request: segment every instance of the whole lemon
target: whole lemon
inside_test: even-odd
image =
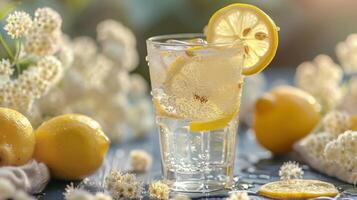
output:
[[[320,120],[320,106],[313,96],[297,88],[286,86],[280,86],[265,94],[256,101],[253,123],[253,128],[255,132],[257,140],[261,145],[275,154],[284,154],[290,151],[294,143],[311,132]]]
[[[14,110],[0,107],[0,166],[9,165],[16,165],[14,166],[22,165],[28,162],[32,158],[35,146],[35,138],[31,124],[25,116],[18,112]]]
[[[100,125],[94,120],[84,115],[72,114],[65,114],[51,119],[43,123],[35,132],[36,139],[35,158],[48,166],[52,174],[55,178],[67,180],[76,180],[84,178],[97,170],[101,165],[106,155],[110,142],[106,135],[102,131]]]

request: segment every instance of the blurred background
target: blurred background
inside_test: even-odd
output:
[[[141,74],[148,80],[148,69],[145,61],[146,51],[145,41],[148,37],[161,34],[197,32],[201,32],[211,15],[218,9],[228,4],[236,2],[243,2],[253,4],[258,6],[270,15],[280,28],[280,35],[279,48],[276,56],[268,70],[281,69],[292,69],[304,61],[313,59],[317,54],[324,53],[335,59],[335,45],[346,38],[349,33],[357,32],[356,17],[357,1],[353,0],[272,0],[266,1],[256,0],[244,1],[222,0],[210,1],[202,0],[108,0],[27,0],[18,2],[21,9],[31,12],[38,7],[49,6],[60,12],[63,18],[63,32],[73,37],[84,35],[95,37],[96,26],[100,21],[110,18],[115,19],[132,29],[137,38],[137,45],[140,57],[140,66],[134,71]],[[0,0],[0,4],[4,3],[8,0]]]

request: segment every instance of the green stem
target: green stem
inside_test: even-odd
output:
[[[12,59],[10,60],[14,60],[14,56],[12,52],[4,39],[1,33],[0,34],[0,41],[1,45],[5,48],[5,50],[10,58]]]
[[[15,66],[16,64],[16,69],[18,73],[18,76],[21,72],[20,67],[18,60],[19,62],[19,58],[21,50],[21,43],[18,39],[16,42],[16,55],[14,60]]]

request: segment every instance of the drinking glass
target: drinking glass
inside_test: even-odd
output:
[[[159,130],[163,177],[172,190],[188,192],[208,192],[228,187],[232,184],[234,166],[236,150],[236,137],[238,122],[238,115],[243,81],[242,68],[244,56],[242,50],[242,45],[237,42],[233,44],[217,43],[213,44],[207,43],[202,34],[177,34],[152,37],[147,40],[148,60],[152,90],[151,92],[156,114],[156,120]]]

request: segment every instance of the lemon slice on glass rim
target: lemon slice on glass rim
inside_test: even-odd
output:
[[[290,180],[284,180],[273,182],[268,183],[264,185],[259,188],[258,193],[263,196],[276,199],[303,199],[320,197],[324,196],[325,197],[333,197],[337,195],[338,191],[334,185],[329,183],[317,180],[295,179]]]
[[[225,7],[217,11],[210,19],[205,33],[207,38],[208,43],[231,43],[234,45],[238,40],[240,46],[242,43],[245,56],[242,73],[245,75],[250,75],[261,72],[273,59],[277,50],[278,44],[278,31],[279,29],[268,15],[258,8],[252,5],[236,3]]]

